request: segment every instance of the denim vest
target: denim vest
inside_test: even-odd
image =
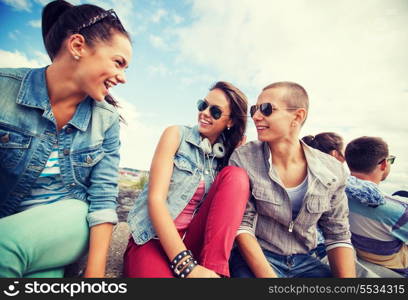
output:
[[[174,220],[186,206],[193,196],[197,189],[202,178],[205,182],[205,193],[206,195],[213,181],[210,173],[209,166],[211,161],[214,174],[218,163],[210,154],[210,159],[204,157],[204,153],[199,147],[201,139],[197,126],[194,127],[180,126],[180,145],[174,157],[174,166],[167,197],[167,204],[170,214]],[[146,184],[142,192],[135,202],[134,206],[128,216],[128,221],[133,238],[136,244],[140,245],[146,243],[156,235],[148,213],[148,184]]]
[[[119,154],[119,115],[113,107],[104,102],[97,102],[89,97],[79,104],[73,117],[63,129],[57,131],[56,122],[51,109],[45,77],[45,68],[38,69],[0,69],[0,217],[8,216],[17,212],[21,201],[31,192],[31,187],[41,173],[52,150],[54,144],[58,145],[60,167],[63,184],[73,198],[89,202],[89,209],[88,220],[90,226],[106,222],[117,223],[116,207]]]

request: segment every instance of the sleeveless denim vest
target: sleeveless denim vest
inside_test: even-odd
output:
[[[180,146],[174,157],[174,166],[169,188],[167,199],[167,203],[170,214],[174,220],[186,206],[198,188],[201,179],[205,180],[205,195],[206,195],[213,181],[210,172],[210,162],[212,162],[211,168],[215,175],[218,162],[216,158],[214,159],[210,154],[210,159],[204,157],[204,153],[199,147],[201,140],[197,125],[196,127],[179,126],[180,134]],[[142,192],[136,200],[134,205],[128,216],[128,223],[135,243],[140,245],[146,243],[156,235],[148,213],[148,182]]]

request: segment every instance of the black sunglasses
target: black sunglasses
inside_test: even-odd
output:
[[[396,158],[397,157],[393,155],[390,155],[386,158],[385,158],[378,162],[378,164],[380,164],[386,160],[387,161],[391,164],[393,164]]]
[[[267,117],[268,116],[270,116],[274,110],[295,110],[300,108],[302,107],[295,107],[277,108],[273,107],[271,103],[263,103],[259,105],[252,105],[250,108],[250,115],[252,118],[258,109],[259,109],[262,114]]]
[[[110,9],[100,14],[93,17],[87,22],[78,27],[76,31],[78,33],[85,28],[89,27],[99,22],[108,17],[110,17],[118,23],[123,30],[124,32],[125,30],[119,18],[113,9]]]
[[[218,120],[223,114],[221,109],[218,106],[214,105],[209,105],[209,103],[205,100],[200,99],[197,103],[197,108],[200,112],[206,110],[208,106],[209,107],[209,111],[212,118],[216,120]],[[230,116],[228,115],[223,115],[225,116]]]

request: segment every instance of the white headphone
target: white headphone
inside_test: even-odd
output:
[[[212,163],[215,158],[221,158],[225,156],[225,149],[223,144],[221,143],[217,143],[212,146],[208,138],[205,138],[200,142],[199,147],[203,152],[204,159],[203,157],[204,169],[205,167],[206,155],[208,160],[209,170],[210,174],[213,180],[215,180],[215,175],[213,170],[212,169]],[[211,154],[213,157],[210,161],[209,157]]]
[[[204,138],[200,143],[199,146],[203,151],[204,153],[208,155],[212,154],[214,157],[219,158],[223,158],[225,155],[225,149],[223,144],[221,143],[217,143],[212,146],[208,138]]]

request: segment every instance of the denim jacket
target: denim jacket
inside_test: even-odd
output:
[[[89,212],[87,218],[90,227],[104,222],[117,223],[116,207],[118,192],[117,186],[119,158],[119,116],[116,110],[107,103],[95,101],[89,97],[79,104],[73,117],[61,130],[57,131],[56,122],[51,109],[46,83],[45,72],[46,68],[38,69],[0,69],[0,218],[16,213],[22,200],[31,193],[31,188],[41,173],[52,150],[54,144],[58,145],[60,169],[63,183],[72,198],[89,202]]]
[[[289,197],[282,184],[277,173],[269,164],[270,150],[267,143],[258,141],[253,141],[236,149],[230,159],[230,165],[234,165],[245,169],[250,179],[251,196],[248,202],[239,231],[246,231],[256,236],[261,247],[279,255],[306,254],[316,247],[317,224],[322,229],[326,247],[339,243],[345,243],[351,245],[348,217],[348,204],[345,192],[345,184],[347,175],[342,165],[331,156],[310,147],[302,142],[302,146],[306,157],[308,169],[308,188],[301,208],[296,218],[292,220],[292,210]]]
[[[186,206],[193,196],[197,189],[201,180],[205,180],[205,193],[206,195],[213,180],[209,171],[210,162],[214,174],[217,167],[218,161],[210,156],[210,159],[205,158],[203,151],[199,147],[201,139],[197,126],[194,127],[180,126],[180,145],[174,157],[174,165],[167,198],[167,203],[170,214],[174,220]],[[140,245],[146,243],[156,235],[148,213],[148,184],[146,184],[142,192],[136,200],[134,206],[128,216],[128,221],[133,238],[136,244]]]

